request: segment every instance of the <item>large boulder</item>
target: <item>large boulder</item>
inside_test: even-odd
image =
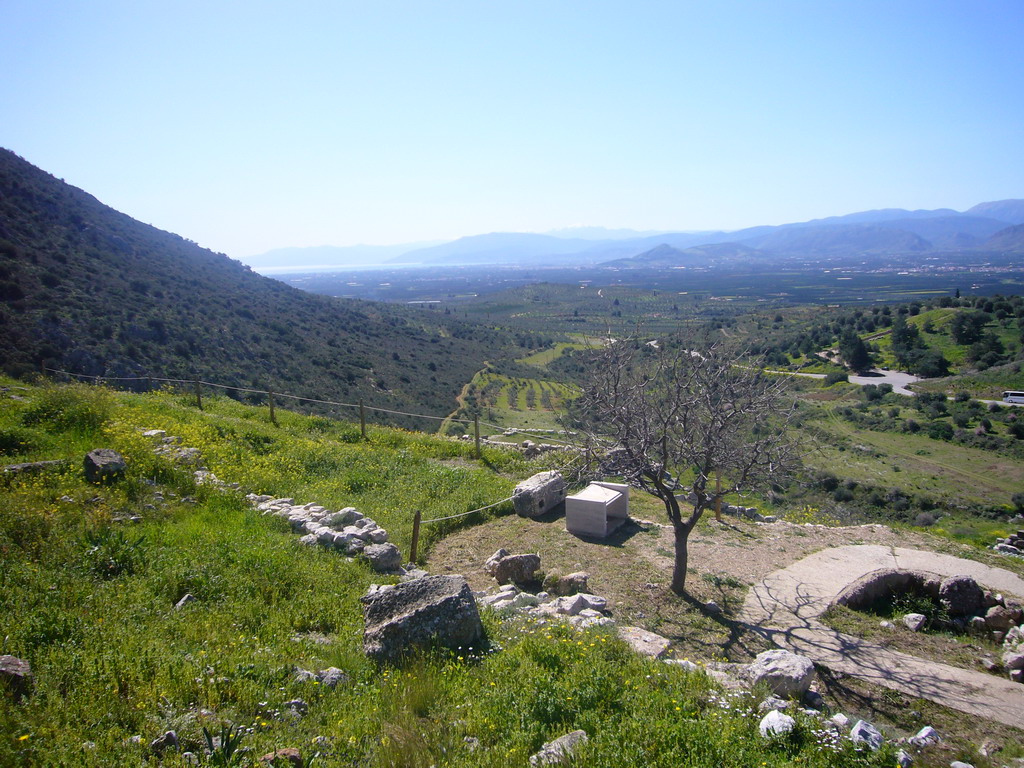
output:
[[[127,466],[122,455],[112,449],[101,448],[90,451],[84,458],[83,467],[86,480],[91,483],[108,483],[115,482],[123,478],[127,470]]]
[[[806,694],[815,676],[815,670],[812,662],[807,658],[782,649],[776,649],[760,653],[748,667],[746,673],[752,684],[764,683],[776,696],[801,698]]]
[[[0,655],[0,688],[5,689],[15,700],[19,700],[30,692],[32,686],[33,678],[29,661],[10,655]]]
[[[410,650],[438,645],[453,649],[474,644],[483,636],[483,629],[476,603],[469,585],[461,575],[428,576],[370,592],[362,598],[364,618],[364,652],[376,661],[385,662],[397,660]]]
[[[493,575],[499,584],[528,584],[535,580],[536,573],[540,567],[540,556],[536,554],[520,554],[516,555],[509,555],[500,559],[495,565]]]
[[[565,501],[567,491],[567,487],[564,479],[560,472],[553,470],[536,474],[518,484],[514,490],[512,498],[514,508],[517,514],[527,517],[536,517],[546,513]]]
[[[960,575],[943,579],[939,587],[939,601],[952,617],[968,617],[983,613],[984,591],[971,576]]]

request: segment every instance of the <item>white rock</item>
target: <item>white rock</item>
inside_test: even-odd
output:
[[[697,665],[687,659],[663,659],[664,662],[670,664],[680,667],[689,672],[694,672],[699,669]]]
[[[779,696],[801,698],[805,695],[814,679],[815,673],[813,663],[805,657],[780,649],[761,652],[747,668],[746,673],[752,684],[764,682],[773,693]]]
[[[561,597],[544,604],[543,609],[548,613],[569,616],[575,616],[582,610],[589,606],[580,595],[569,596]]]
[[[603,611],[607,609],[607,600],[603,597],[596,595],[585,593],[578,593],[578,597],[582,600],[585,606],[582,610],[589,609],[599,611]]]
[[[795,726],[795,719],[778,710],[773,709],[764,716],[760,722],[759,729],[761,736],[767,738],[784,735],[792,731]]]
[[[484,568],[485,573],[493,577],[499,561],[512,554],[503,548],[500,548],[485,561]]]
[[[537,766],[560,764],[570,759],[578,744],[585,743],[589,740],[586,731],[578,730],[566,734],[554,740],[543,745],[540,751],[530,757],[530,765]]]
[[[858,720],[855,724],[850,733],[850,738],[853,743],[858,745],[863,744],[867,746],[873,751],[879,749],[884,742],[884,738],[880,731],[872,724],[866,721]]]
[[[903,618],[903,622],[906,627],[912,631],[917,632],[923,630],[924,627],[927,621],[927,617],[925,615],[918,613],[908,613]]]
[[[896,758],[897,765],[901,768],[910,768],[913,763],[913,757],[903,749],[898,751]]]
[[[617,629],[618,636],[636,652],[641,655],[653,658],[661,658],[668,650],[671,642],[666,638],[638,627],[622,626]]]
[[[1002,655],[1003,664],[1007,670],[1024,670],[1024,652],[1010,651],[1005,651]]]
[[[849,718],[845,714],[841,713],[837,713],[830,718],[831,722],[840,728],[845,728],[849,723]]]
[[[908,743],[914,746],[921,747],[940,742],[941,738],[936,730],[930,726],[925,726],[916,734],[908,739]]]

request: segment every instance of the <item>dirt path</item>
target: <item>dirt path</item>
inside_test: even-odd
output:
[[[447,430],[453,419],[457,417],[459,413],[464,407],[471,388],[476,378],[490,369],[490,364],[487,360],[483,361],[484,367],[477,371],[466,384],[465,383],[460,392],[456,397],[456,408],[442,421],[437,433],[443,436],[447,434]]]
[[[1024,599],[1024,578],[1009,571],[973,561],[933,552],[876,545],[849,545],[821,550],[764,577],[748,593],[741,612],[742,619],[765,634],[775,644],[802,654],[824,666],[913,696],[928,699],[948,707],[1017,727],[1024,723],[1024,686],[1006,679],[925,660],[886,649],[880,645],[832,630],[818,619],[846,586],[864,575],[886,567],[924,571],[943,576],[970,575],[986,587]]]

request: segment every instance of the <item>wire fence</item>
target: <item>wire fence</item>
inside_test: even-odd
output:
[[[362,436],[366,438],[365,415],[366,411],[421,418],[442,422],[470,424],[474,425],[477,458],[481,457],[479,427],[486,426],[502,430],[515,429],[516,433],[539,439],[546,439],[521,428],[511,428],[487,422],[480,422],[478,418],[464,419],[453,417],[442,417],[370,406],[366,406],[363,402],[351,403],[299,396],[286,393],[276,393],[272,391],[220,384],[199,379],[190,380],[151,376],[139,377],[115,377],[81,374],[45,367],[45,372],[98,383],[115,382],[137,382],[141,381],[190,386],[194,388],[198,407],[202,409],[201,387],[206,387],[267,396],[270,410],[271,422],[277,424],[274,408],[274,397],[296,401],[359,410]],[[419,509],[414,514],[410,561],[415,562],[417,554],[420,526],[454,520],[491,509],[513,500],[513,495],[484,506],[462,513],[424,520]],[[568,447],[570,443],[547,437],[552,442]],[[573,462],[569,462],[561,468],[567,467]]]
[[[275,398],[285,399],[300,402],[344,408],[357,409],[360,414],[361,430],[365,438],[365,412],[372,412],[423,419],[440,422],[457,423],[474,426],[477,445],[479,450],[479,427],[482,426],[504,431],[512,430],[521,435],[569,447],[570,442],[534,433],[527,428],[504,426],[474,418],[470,419],[451,416],[444,417],[366,405],[361,401],[357,403],[350,403],[302,396],[286,393],[221,384],[200,379],[180,379],[150,376],[126,377],[118,377],[80,374],[52,368],[44,367],[45,372],[101,383],[112,382],[152,382],[190,386],[195,390],[198,406],[202,409],[200,388],[205,387],[266,396],[270,405],[271,419],[276,423],[274,408]]]

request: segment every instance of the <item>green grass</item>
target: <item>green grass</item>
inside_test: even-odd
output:
[[[1024,486],[1024,462],[1007,456],[931,438],[919,433],[883,432],[859,428],[835,416],[814,422],[838,439],[830,443],[819,443],[805,458],[807,465],[823,470],[841,467],[842,476],[861,483],[868,483],[884,487],[898,487],[905,491],[926,494],[954,506],[959,502],[993,505],[1007,504],[1012,494]]]
[[[984,371],[966,373],[961,375],[922,381],[914,385],[914,390],[929,392],[943,392],[950,395],[964,391],[976,399],[1001,400],[1003,391],[1008,390],[1024,390],[1024,366],[1019,362],[992,367]]]
[[[334,504],[355,503],[395,530],[414,503],[399,504],[403,493],[432,511],[455,509],[493,498],[534,468],[497,450],[474,464],[461,443],[395,430],[371,430],[369,442],[358,442],[353,425],[279,411],[280,428],[267,425],[265,411],[215,399],[202,414],[176,395],[124,395],[80,388],[28,391],[28,404],[2,399],[0,426],[28,438],[33,447],[8,452],[4,459],[72,458],[62,470],[4,477],[0,486],[0,622],[4,628],[0,652],[28,659],[35,675],[34,691],[22,703],[0,693],[0,766],[186,765],[174,750],[158,761],[146,745],[170,728],[202,764],[215,765],[226,749],[206,757],[204,732],[240,738],[232,764],[249,767],[274,748],[298,747],[307,759],[319,752],[318,765],[403,766],[519,766],[547,740],[581,727],[592,737],[578,761],[592,766],[889,766],[893,749],[867,755],[821,743],[812,722],[802,716],[792,738],[765,742],[757,733],[756,695],[724,697],[706,676],[637,657],[605,631],[579,633],[557,625],[485,618],[489,642],[478,649],[431,653],[397,667],[377,668],[361,654],[361,595],[377,577],[359,562],[300,545],[282,521],[254,513],[239,495],[194,486],[189,472],[154,454],[140,427],[161,427],[201,449],[217,475],[258,490]],[[128,461],[128,477],[115,485],[86,484],[79,465],[82,448],[103,445],[120,450]],[[341,667],[350,679],[332,690],[296,676],[296,671]],[[304,716],[293,715],[285,703],[298,698],[308,705]],[[39,419],[40,405],[59,401],[65,406]],[[173,606],[187,592],[197,600],[178,611]],[[471,751],[465,738],[477,739],[481,748]],[[466,467],[452,474],[449,459]]]
[[[574,394],[570,386],[550,380],[535,378],[509,377],[486,369],[475,376],[468,389],[468,397],[478,403],[482,421],[502,427],[548,430],[559,429],[558,417],[562,404]]]
[[[584,343],[570,342],[558,342],[553,346],[517,360],[517,362],[543,368],[563,354],[565,350],[587,349],[588,345]]]
[[[950,335],[950,329],[953,319],[958,313],[972,311],[967,309],[951,308],[933,308],[907,318],[908,325],[916,326],[920,333],[920,339],[929,347],[940,351],[949,362],[952,370],[965,372],[970,366],[967,360],[969,345],[957,344]],[[985,326],[984,331],[993,333],[998,337],[1012,357],[1012,350],[1019,348],[1019,321],[1011,321],[1005,328],[998,322],[991,322]],[[873,341],[881,353],[881,364],[891,367],[895,366],[895,360],[891,353],[891,337],[887,334]],[[932,332],[924,332],[924,326],[931,322]]]

